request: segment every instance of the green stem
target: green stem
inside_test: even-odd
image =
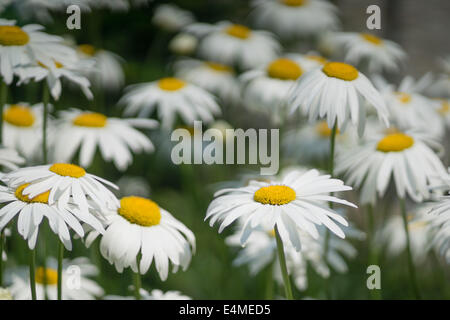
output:
[[[4,228],[1,232],[0,237],[0,287],[3,287],[3,255],[5,240],[5,230]]]
[[[400,199],[401,212],[402,214],[404,229],[406,236],[406,242],[407,246],[406,246],[408,266],[409,272],[410,281],[413,287],[413,289],[414,295],[416,299],[421,299],[421,297],[417,282],[415,269],[412,257],[411,247],[410,240],[410,235],[408,225],[408,221],[405,203],[405,199]]]
[[[269,264],[267,272],[267,279],[266,290],[265,294],[266,300],[270,300],[273,299],[273,283],[274,285],[273,275],[274,265],[275,261]]]
[[[35,270],[35,249],[30,249],[29,270],[30,285],[32,300],[36,300],[36,289]]]
[[[140,291],[141,285],[141,278],[139,264],[140,266],[140,256],[139,253],[136,259],[137,265],[137,272],[133,273],[134,283],[134,293],[136,301],[141,299]]]
[[[57,294],[58,300],[62,300],[62,268],[64,252],[64,246],[62,242],[60,240],[58,243],[58,257],[57,276]]]
[[[337,129],[337,121],[336,121],[332,129],[330,137],[330,146],[329,165],[329,173],[332,177],[334,173],[334,162],[335,148],[335,144]]]
[[[275,226],[276,241],[277,243],[278,256],[284,283],[285,293],[287,299],[289,300],[293,300],[293,296],[292,292],[291,285],[287,269],[284,251],[284,248],[277,226]]]
[[[44,79],[43,84],[42,100],[43,102],[43,118],[42,135],[43,133],[42,140],[43,138],[42,143],[43,163],[47,165],[47,128],[48,114],[49,92],[47,83]]]
[[[2,139],[3,137],[3,110],[5,105],[7,101],[7,93],[8,95],[7,87],[6,83],[3,81],[1,81],[0,90],[0,135],[0,145],[4,144]]]
[[[376,247],[375,249],[375,244],[374,240],[375,236],[375,220],[373,207],[370,203],[367,207],[367,235],[368,257],[368,265],[378,265],[378,253]],[[381,289],[371,289],[370,292],[371,299],[376,300],[381,299]]]

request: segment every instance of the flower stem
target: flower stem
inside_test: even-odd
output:
[[[274,280],[273,278],[274,262],[271,262],[268,267],[267,274],[267,279],[265,296],[266,300],[270,300],[273,299],[273,287]]]
[[[4,286],[3,285],[3,254],[5,242],[5,229],[2,229],[0,236],[0,287]]]
[[[47,130],[48,114],[49,92],[47,83],[44,79],[42,88],[43,114],[43,118],[42,135],[43,133],[42,140],[42,144],[43,164],[47,164],[48,159],[47,158]]]
[[[284,283],[285,291],[286,298],[289,300],[293,300],[293,296],[292,292],[291,285],[287,269],[283,245],[277,226],[275,226],[276,241],[277,243],[278,256]]]
[[[31,292],[32,300],[36,300],[36,291],[35,272],[35,249],[32,249],[30,250],[29,269],[30,286]]]
[[[140,266],[140,256],[138,255],[136,259],[137,265],[137,272],[134,272],[133,274],[134,286],[134,295],[136,300],[141,300],[140,290],[141,288],[141,278],[139,264]]]
[[[413,289],[414,295],[416,299],[421,299],[421,297],[417,282],[415,269],[414,264],[412,258],[411,246],[410,241],[410,235],[408,225],[408,221],[405,203],[405,199],[400,199],[401,212],[402,214],[404,229],[406,236],[406,249],[409,273],[410,281],[413,287]]]
[[[7,101],[7,96],[8,92],[6,83],[3,81],[1,81],[0,90],[0,145],[4,144],[2,139],[3,137],[3,113],[4,107]]]
[[[64,252],[64,246],[62,242],[60,240],[58,243],[58,257],[57,276],[57,298],[58,300],[62,300],[62,267]]]
[[[370,203],[367,207],[367,235],[368,257],[368,265],[378,265],[378,253],[374,243],[375,233],[375,219],[374,214],[373,207]],[[371,299],[376,300],[381,299],[381,289],[371,289],[370,292]]]

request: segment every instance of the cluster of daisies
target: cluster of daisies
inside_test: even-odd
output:
[[[281,127],[282,169],[276,176],[244,175],[217,191],[207,210],[205,218],[211,226],[218,225],[219,231],[232,227],[234,232],[224,240],[228,245],[239,250],[234,265],[248,265],[251,276],[269,267],[274,281],[284,288],[286,298],[291,299],[308,287],[309,268],[325,279],[348,270],[347,261],[359,253],[349,240],[367,241],[369,255],[368,264],[377,264],[380,249],[395,257],[406,250],[411,284],[416,297],[421,297],[415,267],[427,262],[427,254],[433,249],[450,263],[450,178],[447,168],[446,133],[450,126],[449,87],[450,63],[442,59],[445,72],[437,77],[427,74],[417,81],[408,75],[397,85],[389,82],[389,76],[402,70],[407,54],[398,44],[370,33],[342,32],[335,5],[323,0],[254,0],[247,20],[239,24],[224,20],[213,24],[198,22],[192,13],[169,4],[160,5],[154,9],[152,23],[169,35],[168,48],[175,57],[165,77],[127,86],[117,103],[123,110],[123,117],[110,117],[99,108],[90,110],[62,107],[58,102],[64,92],[78,88],[87,99],[97,101],[99,95],[122,90],[126,82],[123,67],[126,61],[113,52],[46,33],[42,25],[19,25],[16,21],[0,19],[1,135],[0,164],[4,172],[0,176],[0,231],[0,276],[3,268],[5,238],[15,230],[27,242],[30,252],[29,276],[19,270],[11,275],[11,287],[0,295],[17,299],[116,299],[121,297],[105,295],[103,289],[90,278],[98,274],[98,268],[84,257],[63,260],[64,250],[72,250],[72,242],[81,239],[88,249],[99,238],[99,253],[121,273],[129,267],[135,275],[134,299],[188,299],[179,292],[145,291],[139,279],[154,265],[161,279],[167,280],[169,271],[186,270],[195,251],[197,241],[192,231],[147,196],[145,181],[122,182],[129,195],[118,199],[111,189],[118,189],[117,185],[104,178],[88,173],[98,153],[104,162],[111,162],[122,173],[133,165],[135,154],[170,148],[169,130],[182,126],[191,129],[195,121],[223,130],[242,117],[262,116],[270,127]],[[72,1],[12,1],[0,10],[19,11],[20,15],[46,23]],[[43,221],[58,238],[60,255],[57,260],[47,259],[44,266],[34,266],[35,248],[45,236]],[[77,4],[87,13],[100,8],[127,11],[131,5],[144,5],[147,1],[124,1],[77,0]],[[42,100],[38,103],[16,101],[7,95],[11,87],[25,87],[32,83],[42,83]],[[78,285],[69,281],[73,265],[82,271]],[[160,133],[154,143],[149,138],[150,130]],[[359,226],[362,218],[370,222],[367,227]],[[344,195],[352,195],[352,201],[344,200]]]

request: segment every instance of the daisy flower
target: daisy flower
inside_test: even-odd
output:
[[[175,32],[180,30],[184,27],[196,21],[192,13],[186,10],[184,10],[173,4],[162,4],[157,7],[152,18],[152,23],[160,28],[169,32]]]
[[[446,127],[449,128],[450,126],[450,99],[434,99],[435,104],[434,104],[436,112],[439,114],[444,121]]]
[[[336,7],[327,1],[319,0],[253,0],[252,3],[254,10],[252,14],[257,26],[272,31],[282,38],[289,39],[304,37],[316,34],[326,30],[333,30],[338,28],[339,24]]]
[[[105,213],[108,219],[106,231],[101,240],[100,245],[101,254],[111,263],[115,265],[117,271],[122,273],[124,268],[130,267],[135,273],[146,274],[153,260],[160,277],[163,281],[167,279],[170,262],[173,266],[173,273],[181,266],[184,271],[188,267],[192,255],[195,251],[195,236],[186,226],[176,219],[167,211],[149,199],[133,196],[122,198],[117,209]],[[138,266],[138,254],[141,258]]]
[[[45,24],[53,22],[54,20],[52,17],[52,12],[66,13],[67,7],[71,5],[76,5],[80,8],[82,12],[90,12],[89,6],[86,0],[35,0],[19,1],[15,0],[13,4],[15,10],[20,16],[26,20],[31,20],[35,19]]]
[[[81,58],[93,60],[95,68],[94,69],[88,68],[83,68],[81,71],[91,82],[94,86],[112,91],[120,89],[123,85],[125,76],[121,64],[123,60],[121,57],[112,52],[103,49],[99,49],[87,44],[78,45],[78,51]]]
[[[235,71],[231,67],[219,63],[190,59],[185,59],[177,62],[174,66],[175,72],[177,76],[206,90],[215,95],[228,104],[232,104],[238,102],[240,97],[240,93],[239,82],[237,81]]]
[[[79,257],[71,260],[67,259],[63,260],[62,283],[63,289],[62,300],[94,300],[104,294],[103,289],[94,281],[89,278],[98,276],[98,270],[96,266],[90,263],[88,259],[83,257]],[[46,291],[49,300],[57,300],[57,281],[58,277],[57,270],[57,264],[56,260],[52,258],[47,258],[47,268],[40,267],[36,268],[36,278],[35,276],[37,300],[44,300]],[[15,300],[31,300],[30,286],[28,277],[13,274],[12,279],[12,284],[9,289]]]
[[[193,35],[186,32],[181,32],[171,39],[168,46],[170,51],[178,55],[187,56],[189,56],[194,54],[196,50],[198,45],[198,41],[197,37]]]
[[[19,165],[24,164],[25,160],[25,159],[20,156],[19,155],[16,150],[5,147],[0,147],[0,166],[2,169],[13,170],[17,169]]]
[[[199,55],[207,60],[218,62],[229,65],[233,65],[245,70],[257,67],[276,58],[281,49],[279,44],[271,33],[264,31],[254,31],[243,25],[237,24],[232,24],[226,21],[222,21],[214,25],[195,26],[202,32],[207,34],[200,41],[198,49]]]
[[[398,71],[399,67],[399,63],[405,59],[406,55],[405,51],[395,42],[385,39],[380,38],[372,34],[351,32],[344,32],[336,35],[336,41],[343,49],[345,53],[345,60],[353,64],[359,65],[363,62],[368,62],[368,72],[372,73],[381,72],[382,70],[393,71]]]
[[[37,157],[36,154],[40,155],[42,142],[43,104],[39,103],[31,106],[26,103],[17,103],[19,104],[6,105],[3,114],[3,142],[5,146],[16,150],[27,159],[32,159]]]
[[[23,65],[39,62],[45,65],[50,65],[54,60],[64,64],[76,60],[76,55],[74,50],[62,44],[63,39],[57,36],[49,35],[43,32],[44,27],[34,24],[21,27],[15,25],[15,21],[0,19],[0,61],[2,62],[0,68],[0,73],[6,83],[9,84],[12,82],[13,76],[16,72],[15,68],[19,65]]]
[[[157,289],[153,289],[150,293],[146,295],[144,293],[143,298],[146,300],[192,300],[192,298],[183,294],[179,291],[170,291],[162,292],[164,291]]]
[[[332,192],[351,190],[351,187],[346,186],[339,179],[330,179],[330,175],[320,175],[318,171],[314,169],[304,173],[300,171],[292,171],[279,181],[251,181],[248,186],[239,188],[226,188],[215,193],[215,198],[211,203],[208,208],[205,220],[210,219],[210,226],[213,226],[216,222],[220,222],[219,233],[237,219],[244,216],[246,220],[241,234],[240,241],[242,245],[246,244],[249,237],[258,226],[263,224],[272,229],[278,228],[283,243],[291,243],[298,252],[301,248],[301,241],[298,235],[297,228],[306,232],[316,239],[319,235],[315,225],[324,225],[339,237],[344,238],[345,234],[335,221],[345,226],[349,225],[347,221],[340,215],[325,206],[327,202],[335,202],[354,207],[355,205],[347,201],[328,195]]]
[[[420,202],[431,197],[428,185],[440,175],[447,175],[444,167],[439,158],[425,142],[426,137],[420,133],[408,131],[404,133],[398,131],[374,136],[363,143],[352,148],[338,156],[336,170],[337,174],[344,174],[347,183],[361,190],[361,203],[366,204],[375,204],[377,195],[383,197],[389,185],[392,176],[395,186],[397,196],[402,199],[408,194],[414,201]]]
[[[71,161],[79,149],[79,163],[84,167],[88,167],[92,164],[97,146],[102,156],[105,161],[112,161],[119,170],[126,170],[133,160],[130,150],[134,153],[146,152],[150,152],[154,150],[154,146],[148,137],[134,128],[135,127],[147,129],[155,128],[157,124],[156,120],[146,119],[129,119],[109,118],[102,114],[90,112],[84,112],[78,109],[70,109],[72,110],[60,112],[60,119],[55,128],[56,134],[52,136],[54,147],[54,160],[60,162],[66,162]]]
[[[310,121],[313,120],[326,117],[328,127],[333,128],[335,124],[343,132],[348,121],[351,121],[353,125],[357,125],[360,137],[364,131],[367,104],[362,102],[365,101],[376,109],[380,120],[384,122],[387,127],[388,123],[388,111],[381,95],[373,86],[368,78],[351,65],[339,62],[328,62],[321,68],[316,68],[300,77],[292,88],[288,98],[288,103],[292,111],[300,108],[304,114],[308,116]]]
[[[216,102],[214,96],[197,86],[178,78],[168,77],[153,82],[134,85],[128,87],[126,93],[119,102],[126,105],[124,112],[125,117],[137,114],[139,118],[145,118],[151,115],[156,109],[158,117],[161,121],[162,128],[171,129],[175,123],[177,115],[180,115],[183,121],[188,125],[193,125],[194,120],[200,120],[206,123],[212,122],[215,116],[220,114],[220,108]]]

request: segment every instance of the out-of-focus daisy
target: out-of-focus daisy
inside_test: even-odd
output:
[[[16,150],[9,148],[0,146],[0,170],[4,170],[5,169],[9,170],[13,170],[17,169],[19,165],[23,164],[26,160],[23,158],[18,154]]]
[[[112,11],[123,12],[128,11],[129,7],[130,7],[128,1],[126,0],[83,0],[88,3],[92,9],[108,9]]]
[[[171,32],[175,32],[192,23],[196,20],[195,19],[192,13],[186,10],[184,10],[173,4],[162,4],[157,7],[152,18],[152,22],[160,28],[166,31]]]
[[[327,1],[319,0],[253,0],[252,2],[254,9],[253,15],[258,27],[261,27],[272,31],[282,38],[286,39],[290,39],[314,35],[323,31],[337,29],[339,22],[337,16],[337,11],[336,7]]]
[[[60,112],[60,120],[56,127],[56,134],[51,138],[54,142],[54,159],[58,162],[67,162],[72,160],[77,150],[80,150],[79,157],[79,163],[84,167],[89,167],[93,161],[97,146],[102,156],[105,161],[112,161],[119,170],[124,170],[133,162],[131,150],[133,153],[150,152],[154,150],[153,144],[148,137],[134,128],[135,127],[147,129],[156,128],[157,122],[151,119],[129,119],[109,118],[102,114],[90,112],[84,112],[78,109]]]
[[[0,73],[6,83],[9,84],[12,82],[13,76],[16,72],[15,68],[19,65],[25,65],[31,63],[36,63],[39,61],[46,66],[58,61],[62,64],[76,61],[76,55],[74,50],[62,44],[62,38],[44,33],[43,31],[44,27],[34,24],[21,27],[15,25],[15,21],[0,19],[0,58],[1,62],[0,69]]]
[[[245,105],[255,110],[260,110],[276,115],[280,113],[281,108],[285,106],[288,92],[295,82],[303,73],[323,65],[327,61],[324,59],[316,59],[298,54],[288,54],[283,57],[275,59],[259,68],[245,72],[240,78],[243,87],[242,94]]]
[[[26,103],[20,103],[18,104],[6,105],[3,114],[3,142],[5,146],[17,150],[22,155],[28,159],[36,158],[36,153],[40,154],[40,150],[42,142],[42,124],[43,104],[41,103],[30,106]]]
[[[87,258],[82,257],[71,260],[67,259],[63,260],[62,283],[63,289],[62,300],[93,300],[103,295],[104,291],[95,281],[89,279],[98,275],[98,270],[96,266],[90,263]],[[57,264],[56,260],[52,258],[47,258],[47,268],[37,267],[35,275],[37,300],[45,300],[45,289],[49,300],[57,300],[57,281],[58,277],[57,270]],[[25,275],[21,276],[14,274],[12,276],[12,284],[10,288],[11,293],[15,300],[30,300],[31,296],[29,280]]]
[[[23,168],[17,170],[3,175],[1,178],[11,189],[22,187],[20,195],[25,199],[25,197],[31,199],[44,200],[50,205],[55,205],[60,209],[70,209],[84,219],[91,219],[96,217],[90,213],[89,209],[95,209],[95,213],[101,217],[100,210],[117,206],[119,202],[112,192],[104,186],[104,184],[117,189],[117,186],[103,178],[87,173],[83,168],[73,164],[61,163],[57,163],[50,165],[46,165]],[[97,219],[95,219],[90,224],[97,224]]]
[[[446,57],[439,59],[439,64],[442,71],[440,73],[437,78],[428,89],[428,93],[433,96],[444,97],[450,98],[450,55]]]
[[[207,34],[200,41],[198,49],[199,55],[208,60],[238,67],[245,70],[257,67],[276,58],[281,49],[279,44],[271,33],[264,31],[254,31],[243,25],[223,21],[213,25],[201,25],[194,26],[201,31],[199,32]]]
[[[170,51],[178,55],[187,56],[194,54],[196,50],[198,45],[198,41],[197,37],[193,35],[186,32],[183,32],[178,34],[173,38],[171,40],[168,46]]]
[[[186,226],[176,219],[167,211],[154,202],[145,198],[131,196],[122,198],[116,210],[105,212],[108,219],[106,231],[101,240],[100,245],[101,254],[111,263],[115,265],[116,270],[121,273],[124,268],[130,267],[136,273],[145,274],[148,270],[153,261],[160,276],[163,281],[167,279],[170,262],[173,266],[173,273],[181,266],[184,271],[189,265],[192,253],[195,252],[195,236]],[[137,261],[138,254],[141,258],[138,266]]]
[[[93,60],[95,68],[84,68],[80,71],[91,81],[92,85],[101,88],[108,90],[119,90],[123,85],[125,76],[121,64],[123,60],[121,57],[112,52],[102,49],[98,49],[91,45],[87,44],[78,45],[78,51],[82,58]]]
[[[229,188],[221,190],[215,193],[215,198],[209,206],[205,220],[209,219],[212,227],[216,222],[220,222],[219,232],[241,217],[245,217],[246,221],[242,231],[240,241],[242,245],[246,244],[249,237],[256,228],[263,224],[272,229],[277,227],[283,243],[291,243],[298,252],[301,248],[301,241],[296,228],[305,231],[315,239],[319,236],[316,225],[324,225],[339,237],[344,238],[345,234],[335,221],[345,226],[349,225],[345,218],[325,206],[327,202],[335,202],[354,207],[353,203],[328,195],[332,192],[351,190],[351,187],[346,186],[339,179],[330,179],[330,175],[320,175],[317,170],[310,170],[305,173],[295,170],[279,181],[251,181],[248,186],[237,188]]]
[[[89,12],[90,8],[87,0],[26,0],[28,1],[15,0],[13,5],[19,15],[26,20],[31,20],[35,19],[43,23],[49,23],[53,22],[52,14],[53,12],[66,13],[67,7],[71,5],[76,5],[80,8],[82,12]]]
[[[5,238],[11,236],[11,230],[9,228],[5,228],[1,231],[3,232]],[[7,255],[5,251],[6,250],[3,250],[2,255],[0,258],[1,259],[3,260],[1,261],[7,261]]]
[[[0,287],[0,300],[13,300],[11,292],[8,289]]]
[[[450,100],[448,99],[435,99],[434,102],[435,109],[436,111],[443,119],[446,127],[450,127]]]
[[[312,120],[326,117],[328,127],[333,128],[335,124],[342,132],[349,121],[358,126],[358,132],[361,136],[364,131],[367,104],[373,106],[376,110],[380,119],[388,126],[388,111],[381,95],[373,86],[368,78],[351,65],[339,62],[328,62],[321,68],[317,68],[303,75],[291,89],[288,99],[288,103],[293,111],[298,108]]]
[[[170,291],[162,292],[164,291],[157,289],[153,289],[148,295],[144,295],[143,298],[146,300],[192,300],[192,298],[183,294],[179,291]]]
[[[239,100],[240,94],[239,84],[235,76],[235,71],[231,67],[219,63],[190,59],[185,59],[177,62],[174,66],[176,75],[216,95],[223,101],[227,103],[235,103]]]
[[[27,83],[31,80],[38,82],[44,80],[46,81],[52,96],[55,100],[59,100],[62,90],[61,79],[65,79],[71,83],[79,86],[86,97],[90,100],[94,97],[90,89],[90,82],[86,77],[82,76],[80,70],[92,68],[94,61],[82,60],[77,61],[64,64],[58,61],[54,61],[46,65],[44,63],[37,61],[35,65],[31,65],[17,68],[17,72],[20,78],[18,84]]]
[[[376,203],[377,193],[380,198],[384,196],[392,176],[395,183],[397,196],[402,199],[408,194],[414,201],[420,202],[430,197],[428,185],[440,175],[447,175],[442,163],[438,157],[424,141],[423,135],[416,132],[396,132],[379,135],[369,138],[362,144],[354,147],[337,157],[336,173],[345,174],[345,182],[361,189],[361,203]]]
[[[214,96],[203,89],[178,78],[167,77],[153,82],[134,85],[128,87],[127,92],[119,102],[126,105],[124,113],[125,116],[137,115],[141,118],[149,117],[156,110],[158,118],[161,120],[162,127],[168,129],[172,128],[175,123],[177,115],[180,115],[183,121],[188,125],[193,125],[194,120],[201,120],[206,123],[213,121],[215,116],[220,114],[220,108],[216,102]]]
[[[358,65],[362,63],[367,63],[369,73],[379,73],[384,70],[391,71],[397,71],[399,68],[399,63],[405,59],[406,54],[402,48],[395,42],[385,39],[380,38],[372,34],[351,32],[349,32],[336,34],[336,40],[340,46],[342,46],[345,53],[345,60],[346,60],[353,64]]]
[[[145,178],[138,176],[133,176],[125,175],[118,180],[116,184],[120,189],[116,191],[121,197],[133,195],[141,197],[149,197],[151,190],[150,186]]]

